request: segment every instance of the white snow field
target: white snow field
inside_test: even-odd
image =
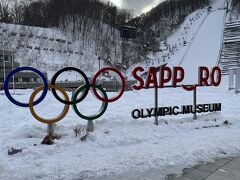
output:
[[[182,115],[174,117],[167,117],[160,118],[161,125],[157,126],[153,124],[154,118],[139,120],[134,120],[131,116],[131,111],[136,108],[150,108],[154,107],[154,91],[150,90],[126,92],[122,98],[115,103],[109,105],[107,112],[99,119],[95,123],[95,131],[88,136],[85,143],[76,138],[73,130],[75,126],[84,127],[86,122],[78,117],[71,109],[66,118],[57,124],[56,133],[62,135],[62,139],[55,141],[55,145],[41,145],[41,142],[46,134],[46,126],[37,121],[32,117],[28,108],[21,108],[14,105],[3,95],[0,96],[1,121],[0,128],[0,155],[1,159],[0,164],[0,179],[6,180],[13,179],[78,179],[86,177],[98,176],[112,174],[121,174],[125,172],[143,171],[153,168],[158,168],[161,175],[180,173],[182,169],[188,167],[196,165],[200,162],[210,161],[217,157],[223,157],[236,156],[240,155],[240,123],[239,119],[240,109],[240,96],[228,91],[227,88],[227,78],[225,77],[221,86],[217,88],[209,87],[198,89],[198,103],[222,103],[222,113],[200,114],[197,120],[192,121],[192,115]],[[192,104],[192,92],[188,92],[181,89],[159,89],[160,97],[160,106],[185,105]],[[56,116],[63,106],[49,93],[45,100],[36,107],[36,112],[45,117],[51,117]],[[86,100],[79,104],[79,109],[88,114],[92,114],[96,112],[101,103],[93,97],[90,93]],[[14,97],[19,100],[27,102],[32,91],[18,91]],[[12,156],[8,156],[7,152],[11,147],[18,148],[22,148],[23,152]],[[222,125],[226,119],[232,124],[230,126]],[[204,126],[214,126],[221,125],[217,127],[204,128]]]

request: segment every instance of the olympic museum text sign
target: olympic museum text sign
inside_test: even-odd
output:
[[[28,107],[34,118],[39,121],[46,124],[51,125],[60,121],[67,115],[70,105],[72,106],[76,114],[82,119],[90,121],[98,119],[106,112],[109,103],[115,102],[121,98],[125,91],[126,84],[125,79],[121,72],[117,68],[107,67],[100,70],[94,75],[91,83],[83,71],[75,67],[67,67],[60,70],[53,76],[49,84],[43,73],[32,67],[20,67],[9,73],[4,82],[4,90],[7,97],[12,103],[20,107]],[[168,67],[161,67],[158,73],[156,67],[150,67],[146,80],[145,80],[138,74],[144,72],[144,68],[140,67],[135,68],[132,73],[133,77],[137,82],[132,88],[137,91],[143,89],[155,88],[156,89],[169,87],[174,88],[181,87],[185,90],[190,91],[194,91],[197,87],[212,86],[218,87],[221,82],[221,72],[220,68],[216,66],[210,70],[206,67],[199,67],[199,84],[189,85],[180,84],[184,81],[185,73],[183,67],[174,67],[173,70]],[[12,77],[20,71],[30,71],[35,73],[43,80],[43,86],[37,88],[32,94],[29,100],[29,103],[22,103],[13,98],[9,90],[9,84]],[[174,115],[196,113],[204,113],[208,112],[221,111],[221,104],[201,104],[197,105],[190,105],[179,107],[178,106],[172,107],[158,107],[147,109],[137,109],[131,112],[134,119],[170,115]],[[56,118],[48,119],[38,116],[33,108],[42,102],[46,96],[50,88],[53,94],[58,101],[64,105],[63,111]],[[58,76],[67,71],[74,71],[80,74],[84,81],[84,84],[77,88],[70,99],[64,88],[58,87],[56,83]],[[97,80],[101,74],[111,71],[119,76],[121,81],[121,87],[116,96],[109,98],[106,92],[102,87]],[[98,100],[102,102],[102,106],[96,114],[89,116],[83,115],[77,107],[77,104],[83,101],[91,90]],[[56,93],[56,90],[63,94],[64,100]],[[36,101],[35,99],[38,93],[42,92],[41,96]],[[168,85],[170,82],[171,86]]]
[[[136,109],[133,111],[132,112],[132,117],[135,119],[144,118],[157,117],[171,115],[189,114],[198,113],[217,112],[221,111],[221,103],[217,103],[215,104],[199,104],[195,106],[193,105],[182,105],[181,107],[177,106],[171,107],[164,107],[145,109]]]

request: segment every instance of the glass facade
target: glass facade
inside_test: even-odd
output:
[[[14,62],[14,52],[0,50],[0,89],[2,88],[3,82],[7,75],[14,69],[21,66],[20,65],[20,64],[16,62]],[[41,83],[42,81],[42,79],[38,77],[38,75],[34,73],[30,72],[19,72],[14,75],[14,81],[16,84],[17,85],[14,87],[25,88],[31,87],[31,84],[29,87],[27,84]],[[13,76],[12,79],[10,81],[12,84],[13,80]],[[43,74],[47,77],[47,73]]]
[[[18,82],[23,82],[23,79],[22,78],[18,78],[17,81]]]
[[[0,62],[4,62],[3,61],[4,58],[5,62],[9,62],[12,61],[12,56],[4,55],[5,56],[1,55],[0,56]]]

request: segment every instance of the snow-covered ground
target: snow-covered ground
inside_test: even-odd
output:
[[[201,161],[210,161],[217,157],[224,157],[240,155],[240,121],[239,123],[240,105],[239,96],[227,90],[227,78],[224,78],[222,85],[217,88],[198,88],[198,103],[222,103],[222,112],[218,113],[199,115],[197,120],[193,121],[191,115],[161,118],[161,126],[153,126],[154,118],[142,120],[134,120],[131,116],[131,111],[136,108],[149,108],[154,107],[154,90],[149,90],[126,92],[122,98],[117,102],[109,105],[107,112],[99,119],[95,123],[95,131],[88,136],[85,143],[76,138],[73,130],[75,126],[84,127],[86,122],[78,117],[71,109],[67,116],[64,120],[57,124],[56,133],[62,135],[61,139],[57,141],[51,146],[41,145],[42,140],[46,134],[46,126],[38,122],[32,117],[28,108],[20,108],[10,103],[4,95],[0,96],[1,121],[0,128],[1,135],[0,138],[0,155],[1,159],[0,164],[0,179],[74,179],[91,176],[98,176],[106,174],[120,174],[128,171],[140,171],[152,168],[158,168],[163,175],[171,173],[181,173],[181,169],[198,164]],[[183,105],[187,105],[192,104],[192,93],[179,89],[159,89],[160,97],[160,106]],[[36,107],[37,112],[44,117],[51,117],[56,116],[63,106],[49,93],[47,97],[41,104]],[[90,94],[83,103],[79,104],[79,108],[86,114],[91,114],[96,112],[101,103]],[[19,91],[14,97],[22,101],[27,102],[31,93],[31,89],[27,91]],[[19,148],[23,148],[23,152],[12,156],[8,156],[7,151],[12,147]],[[222,124],[227,119],[232,125],[228,126]],[[220,125],[219,127],[205,128],[203,126],[212,126],[214,125]]]

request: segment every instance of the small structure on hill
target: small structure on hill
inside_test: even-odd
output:
[[[135,27],[127,26],[121,26],[119,29],[120,33],[120,37],[126,39],[135,39],[136,37],[137,32]]]

